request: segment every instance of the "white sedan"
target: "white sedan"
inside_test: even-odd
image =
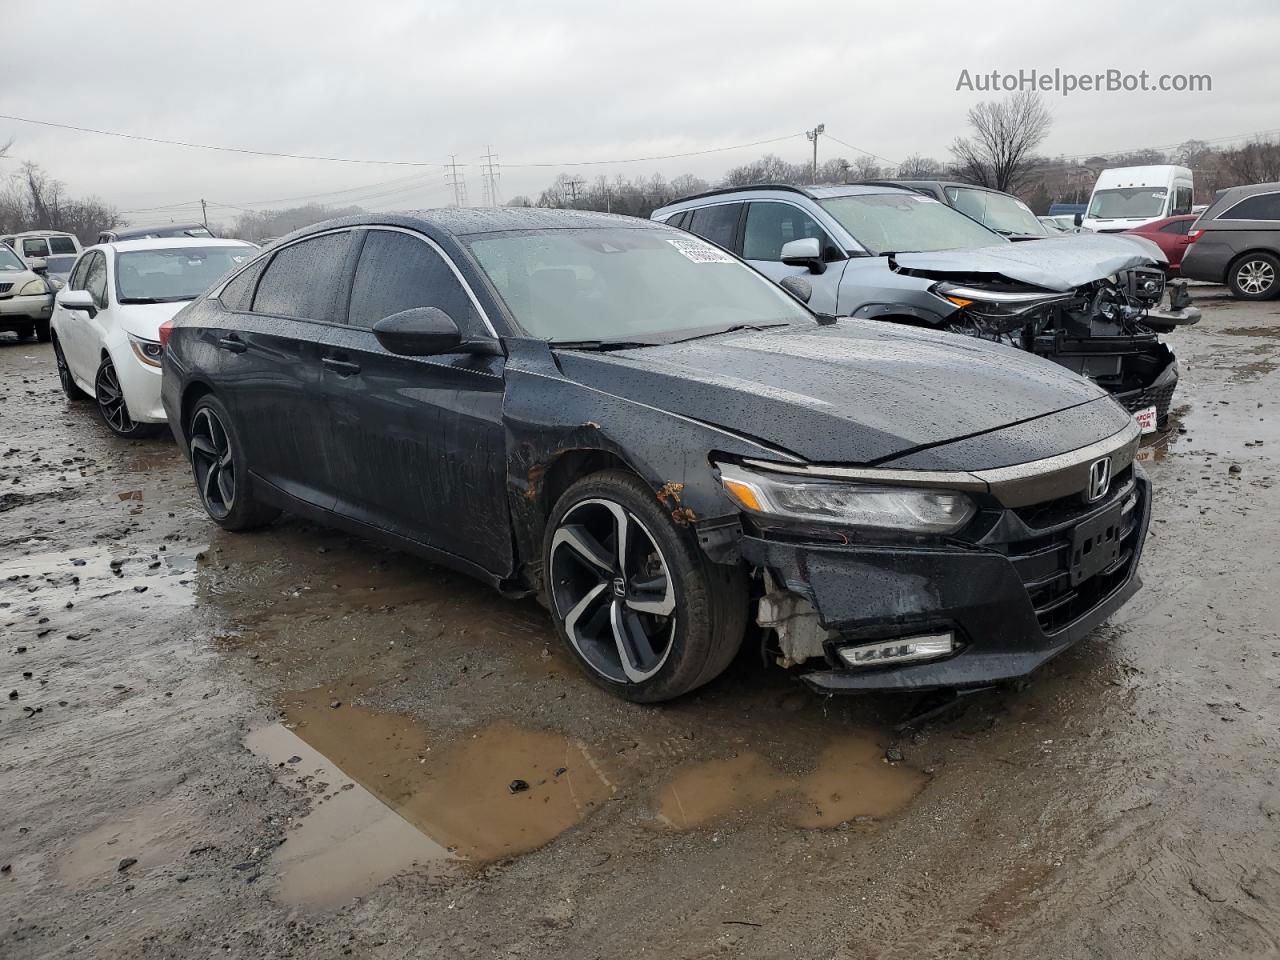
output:
[[[137,437],[155,432],[167,420],[160,398],[162,348],[158,329],[186,304],[212,287],[221,277],[256,253],[258,248],[238,240],[163,238],[101,244],[85,250],[76,262],[65,287],[55,298],[51,324],[54,349],[62,388],[70,399],[93,398],[110,430],[123,437]]]

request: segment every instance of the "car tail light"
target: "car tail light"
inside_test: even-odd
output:
[[[159,342],[162,349],[167,347],[169,341],[173,330],[173,320],[170,319],[163,322],[159,328]]]
[[[1195,229],[1189,231],[1186,237],[1186,242],[1191,243],[1195,242],[1200,237],[1203,232],[1203,229]]]

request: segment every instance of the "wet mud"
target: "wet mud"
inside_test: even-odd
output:
[[[292,518],[247,536],[221,533],[198,511],[186,466],[169,440],[122,442],[109,435],[91,407],[61,397],[49,347],[0,338],[0,852],[0,957],[39,957],[597,956],[894,958],[947,957],[1261,957],[1280,953],[1280,490],[1279,317],[1269,304],[1241,304],[1196,287],[1205,321],[1170,336],[1183,373],[1169,432],[1145,438],[1140,458],[1156,484],[1155,518],[1141,568],[1146,587],[1118,615],[1019,689],[980,693],[926,722],[903,726],[917,703],[908,697],[818,698],[746,651],[719,682],[660,709],[613,700],[579,675],[536,602],[506,600],[470,579]]]

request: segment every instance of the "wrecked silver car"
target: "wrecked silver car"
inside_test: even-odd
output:
[[[1166,419],[1178,375],[1174,355],[1157,334],[1200,319],[1198,311],[1183,304],[1185,290],[1173,284],[1166,290],[1164,256],[1153,243],[1122,236],[1059,236],[1018,244],[934,198],[889,185],[867,184],[826,187],[763,186],[714,191],[655,210],[652,218],[698,234],[739,255],[776,282],[782,283],[819,313],[882,320],[970,334],[1013,345],[1048,358],[1097,381],[1134,414],[1145,431]],[[1161,306],[1168,291],[1175,298],[1167,308]]]

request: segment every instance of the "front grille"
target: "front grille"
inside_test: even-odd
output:
[[[1135,413],[1149,406],[1155,405],[1157,411],[1157,422],[1163,424],[1167,419],[1168,414],[1177,385],[1177,380],[1146,389],[1115,396],[1129,411]]]
[[[14,285],[12,282],[0,282],[0,295],[8,294],[12,289]]]
[[[1130,467],[1113,481],[1111,494],[1100,504],[1084,505],[1078,494],[1015,511],[1027,535],[1004,546],[1027,592],[1042,630],[1049,635],[1069,626],[1104,600],[1127,579],[1138,552],[1143,505],[1135,493],[1139,490]],[[1077,583],[1072,584],[1072,562],[1073,538],[1078,526],[1105,514],[1131,498],[1135,499],[1132,507],[1121,515],[1117,557],[1110,565]]]

